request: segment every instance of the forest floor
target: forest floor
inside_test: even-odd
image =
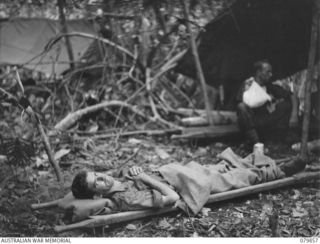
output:
[[[25,170],[17,171],[17,177],[12,177],[11,169],[5,164],[0,165],[0,235],[16,237],[28,236],[67,237],[195,237],[271,237],[271,231],[265,209],[271,206],[277,212],[280,236],[287,237],[308,237],[320,235],[320,220],[319,216],[320,202],[320,180],[314,180],[301,184],[251,195],[205,206],[197,216],[189,216],[182,212],[170,214],[113,225],[103,229],[101,228],[76,230],[58,234],[54,232],[53,227],[62,224],[63,213],[57,209],[51,209],[31,210],[30,205],[34,203],[45,202],[63,197],[70,189],[71,181],[76,172],[83,168],[88,168],[100,171],[113,170],[125,163],[129,166],[136,165],[151,169],[170,162],[178,162],[185,163],[194,159],[202,164],[211,164],[217,162],[216,155],[229,146],[238,154],[245,157],[246,152],[239,146],[241,139],[235,142],[226,141],[222,142],[206,141],[171,141],[165,137],[137,137],[133,138],[117,138],[99,142],[85,141],[81,145],[60,149],[60,154],[65,155],[59,159],[63,174],[64,183],[58,184],[55,176],[48,163],[39,156],[33,164]],[[297,154],[290,149],[290,145],[270,141],[265,145],[269,150],[268,155],[275,159],[283,158]],[[319,168],[319,155],[312,155],[310,164]],[[134,153],[136,155],[127,161]]]

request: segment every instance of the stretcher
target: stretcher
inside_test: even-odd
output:
[[[54,230],[58,233],[68,231],[81,228],[92,228],[102,226],[107,226],[118,223],[130,221],[147,217],[156,216],[162,214],[175,212],[181,210],[173,207],[166,207],[161,209],[153,209],[134,211],[130,211],[110,214],[89,216],[89,218],[85,220],[78,222],[66,225],[55,225]],[[259,193],[265,191],[272,190],[304,182],[311,180],[315,180],[320,179],[320,171],[315,172],[302,172],[297,174],[290,177],[285,178],[265,183],[255,185],[225,192],[210,195],[207,204],[211,204],[217,202],[228,200],[252,194]],[[36,210],[42,209],[46,208],[57,207],[61,199],[56,200],[44,203],[34,204],[31,205],[31,209]]]

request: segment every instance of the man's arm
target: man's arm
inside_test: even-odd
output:
[[[291,92],[286,90],[278,85],[272,84],[271,84],[267,86],[267,90],[269,94],[270,93],[273,97],[274,95],[274,98],[279,99],[283,98],[284,99],[290,99],[291,95]]]
[[[129,171],[130,177],[131,175],[133,179],[138,179],[140,180],[147,185],[148,185],[152,188],[158,190],[162,195],[164,205],[170,205],[175,203],[180,198],[178,194],[166,184],[163,183],[151,177],[142,171],[142,168],[138,167],[132,167]]]

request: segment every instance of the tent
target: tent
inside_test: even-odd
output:
[[[40,71],[51,75],[53,72],[58,75],[69,68],[69,60],[65,44],[63,39],[56,43],[50,51],[40,55],[44,50],[45,47],[49,42],[60,34],[60,23],[58,20],[54,20],[39,18],[19,18],[15,19],[0,20],[0,65],[3,64],[19,65],[27,63],[24,67],[34,70]],[[68,32],[81,32],[91,34],[96,34],[95,30],[92,23],[86,20],[69,20],[67,23]],[[72,47],[75,61],[79,60],[92,41],[91,39],[80,37],[70,37]]]
[[[271,63],[273,67],[273,80],[280,79],[306,68],[310,41],[310,34],[312,18],[312,0],[238,0],[224,11],[205,27],[205,31],[198,36],[198,50],[205,78],[208,84],[216,87],[222,83],[227,89],[226,91],[233,92],[238,88],[242,81],[252,75],[252,66],[255,61],[263,59],[268,59]],[[196,71],[191,52],[187,52],[176,67],[176,71],[196,79]]]

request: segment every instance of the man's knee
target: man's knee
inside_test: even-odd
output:
[[[277,109],[279,109],[279,110],[284,112],[285,113],[289,113],[290,115],[292,108],[292,103],[290,99],[287,99],[282,101],[277,105]]]

